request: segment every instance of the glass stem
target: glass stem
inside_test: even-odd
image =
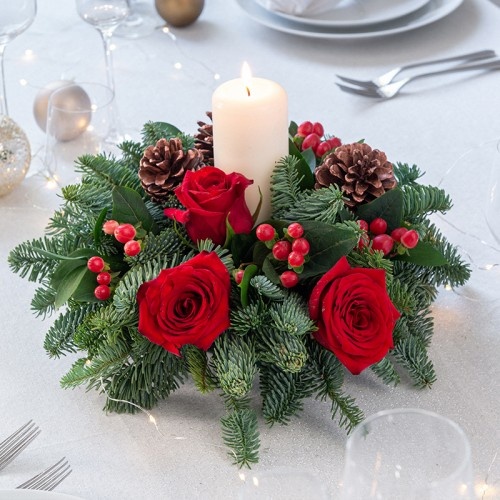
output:
[[[105,55],[105,62],[107,83],[108,87],[112,89],[114,93],[115,91],[114,72],[113,67],[112,52],[111,48],[112,32],[108,31],[100,31],[103,42]]]
[[[6,89],[4,69],[4,53],[6,45],[4,44],[0,44],[0,77],[1,81],[0,85],[0,115],[8,115],[8,110],[6,98]]]

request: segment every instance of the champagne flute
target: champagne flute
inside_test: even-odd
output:
[[[349,438],[346,447],[346,457],[341,500],[371,499],[376,500],[470,500],[474,498],[470,447],[467,437],[457,424],[446,418],[428,411],[417,409],[394,409],[380,412],[368,418],[357,426]]]
[[[34,20],[36,15],[36,0],[0,0],[0,75],[1,79],[0,96],[0,115],[8,115],[8,109],[6,97],[6,90],[4,70],[4,52],[7,44],[28,28]]]
[[[153,32],[160,23],[161,19],[159,20],[154,16],[153,7],[145,2],[138,0],[126,0],[129,7],[130,13],[115,31],[115,36],[132,39],[148,36]]]
[[[113,66],[111,45],[113,33],[122,21],[129,15],[130,11],[127,0],[76,0],[77,11],[81,18],[98,30],[102,38],[105,56],[105,63],[107,84],[110,89],[115,93],[114,71]],[[112,118],[113,124],[108,139],[110,143],[119,143],[122,139],[122,135],[119,130],[117,112],[115,106]]]
[[[486,207],[485,214],[488,227],[491,233],[497,242],[500,243],[500,140],[495,145],[494,160],[491,167],[490,178],[490,183],[488,197],[486,203]]]

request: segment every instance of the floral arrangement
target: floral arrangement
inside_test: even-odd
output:
[[[404,369],[418,387],[429,387],[437,378],[427,351],[434,330],[430,307],[441,284],[462,285],[470,275],[455,249],[429,220],[429,214],[448,211],[452,201],[441,189],[417,183],[422,174],[416,166],[389,162],[385,154],[361,142],[343,144],[338,137],[326,136],[320,123],[290,124],[290,154],[270,168],[272,214],[258,223],[245,202],[245,191],[253,182],[237,172],[223,172],[213,165],[213,138],[210,124],[200,122],[195,136],[185,134],[172,125],[157,122],[144,125],[142,142],[123,142],[121,159],[102,155],[80,157],[75,164],[82,174],[81,183],[62,188],[63,205],[50,219],[45,236],[19,245],[8,256],[12,271],[40,284],[32,301],[32,310],[42,317],[57,311],[58,315],[46,334],[44,347],[51,358],[75,352],[81,355],[60,382],[65,389],[83,385],[108,394],[104,409],[122,413],[151,408],[190,378],[201,393],[218,392],[222,397],[227,411],[221,417],[222,437],[238,467],[258,462],[259,443],[258,416],[251,403],[256,391],[260,394],[262,415],[267,424],[287,424],[311,396],[330,401],[332,417],[348,432],[363,419],[363,413],[343,387],[345,370],[356,375],[369,368],[386,384],[397,384]]]

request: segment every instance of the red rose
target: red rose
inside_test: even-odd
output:
[[[164,214],[168,217],[184,224],[191,240],[195,242],[204,239],[211,239],[214,243],[222,245],[226,239],[226,219],[228,219],[231,226],[236,234],[251,232],[253,224],[252,216],[245,202],[245,189],[254,182],[237,173],[226,174],[221,170],[214,167],[204,167],[197,171],[186,171],[182,184],[175,189],[175,193],[179,201],[186,207],[186,211],[169,208],[165,209]]]
[[[400,315],[387,294],[384,269],[352,268],[344,256],[317,282],[309,300],[310,317],[317,322],[318,329],[313,335],[322,346],[333,352],[352,374],[358,374],[369,366],[381,360],[394,345],[392,335],[395,324]]]
[[[179,355],[179,348],[186,344],[191,344],[206,351],[218,336],[229,327],[229,309],[230,277],[227,269],[215,253],[203,252],[177,267],[162,270],[156,278],[141,285],[137,294],[139,310],[139,332],[150,340],[174,354]]]

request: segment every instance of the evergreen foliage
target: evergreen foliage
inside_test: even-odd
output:
[[[466,282],[471,272],[458,253],[427,217],[434,212],[447,212],[452,202],[440,188],[419,185],[420,169],[400,162],[393,167],[403,195],[400,208],[401,224],[418,230],[422,242],[444,261],[435,266],[413,258],[411,253],[390,259],[369,248],[358,250],[355,246],[362,234],[354,212],[346,209],[341,192],[335,185],[315,191],[304,179],[304,160],[294,154],[280,160],[271,177],[272,219],[280,233],[292,221],[301,221],[315,237],[314,252],[304,266],[304,277],[296,289],[289,290],[280,285],[279,275],[288,265],[271,261],[264,244],[255,245],[255,233],[237,240],[242,246],[234,257],[228,249],[204,240],[192,245],[184,228],[166,218],[163,209],[182,207],[172,194],[160,204],[150,200],[142,187],[136,171],[144,150],[162,138],[180,137],[186,149],[193,147],[194,138],[163,122],[147,122],[140,142],[127,141],[121,145],[122,158],[103,155],[79,157],[77,167],[83,174],[82,182],[62,189],[62,206],[51,218],[44,237],[19,244],[9,253],[9,267],[22,277],[39,284],[30,307],[39,316],[59,314],[46,334],[44,347],[51,358],[68,354],[80,356],[60,382],[64,389],[82,385],[105,394],[105,410],[134,413],[140,407],[149,409],[177,389],[189,376],[202,394],[218,391],[223,398],[227,413],[220,419],[223,439],[235,464],[248,467],[257,462],[260,443],[257,414],[252,408],[254,389],[258,380],[264,420],[268,425],[287,424],[303,410],[306,399],[312,396],[330,403],[331,416],[349,433],[363,418],[363,413],[344,387],[344,367],[336,356],[313,339],[317,326],[310,318],[307,298],[318,279],[346,254],[350,266],[384,270],[390,298],[401,315],[393,331],[394,350],[370,368],[384,384],[398,385],[401,372],[407,372],[417,387],[430,387],[437,377],[427,351],[432,339],[433,327],[430,307],[441,285],[459,286]],[[154,279],[164,270],[185,262],[201,252],[215,252],[230,273],[251,264],[255,272],[238,286],[232,279],[230,298],[230,327],[216,339],[208,353],[192,345],[184,345],[178,357],[144,337],[138,330],[137,292],[143,283]],[[142,244],[141,253],[132,257],[123,256],[123,247],[111,236],[102,233],[102,222],[115,214],[114,193],[132,190],[149,219],[136,221]],[[91,292],[96,280],[84,267],[90,255],[100,255],[112,264],[114,290],[111,300],[97,301]],[[61,283],[67,285],[74,270],[81,271],[78,293],[69,293],[60,311]],[[141,212],[132,210],[130,217]]]

